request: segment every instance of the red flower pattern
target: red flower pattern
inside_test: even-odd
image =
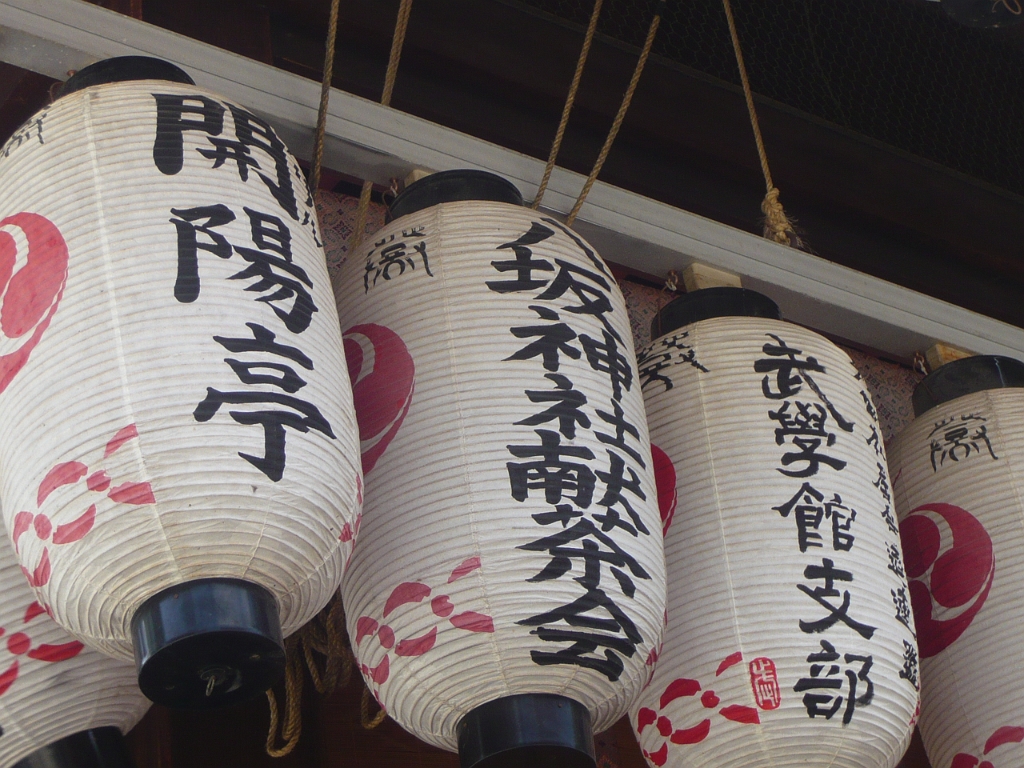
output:
[[[441,621],[420,636],[398,640],[393,629],[383,621],[401,606],[417,603],[429,606],[431,611],[439,620],[445,620],[457,629],[481,633],[494,633],[493,617],[473,611],[457,612],[448,594],[435,594],[435,589],[421,582],[402,582],[393,589],[386,600],[379,619],[366,614],[357,618],[355,643],[357,648],[368,638],[374,638],[386,652],[382,660],[373,668],[362,662],[360,667],[365,677],[375,685],[377,690],[388,680],[390,673],[391,653],[399,657],[411,657],[424,655],[434,647]],[[472,557],[463,561],[451,571],[446,584],[450,584],[468,575],[481,567],[480,557]]]
[[[7,636],[7,628],[0,628],[0,638],[6,637],[6,647],[8,652],[15,657],[6,670],[0,674],[0,696],[4,695],[17,681],[20,670],[19,657],[23,656],[29,659],[49,663],[57,663],[77,656],[83,649],[83,644],[77,641],[58,644],[40,644],[33,647],[32,640],[26,632],[19,630]],[[47,613],[46,609],[35,601],[26,608],[22,624],[29,624],[34,618]]]
[[[84,479],[88,490],[106,497],[117,503],[136,505],[155,504],[155,499],[149,482],[122,482],[115,485],[104,469],[92,471],[82,462],[72,461],[56,464],[45,474],[37,490],[37,509],[41,510],[48,497],[60,487],[76,484]],[[79,542],[94,528],[97,505],[92,503],[76,518],[70,522],[54,526],[49,516],[41,512],[20,511],[14,517],[11,536],[16,552],[20,552],[21,537],[30,531],[40,540],[58,546]],[[48,583],[51,575],[49,548],[45,546],[39,561],[33,570],[21,566],[26,578],[32,587],[41,587]],[[130,424],[117,432],[105,445],[103,459],[108,458],[138,436],[136,425]]]
[[[709,735],[712,724],[711,717],[705,717],[693,725],[677,729],[669,718],[662,714],[671,703],[681,698],[693,697],[702,691],[701,683],[695,679],[679,678],[669,683],[659,700],[658,711],[645,707],[638,710],[636,728],[639,736],[648,726],[654,726],[665,740],[657,750],[651,751],[643,749],[643,754],[656,766],[663,766],[667,761],[670,744],[680,745],[700,743]],[[761,722],[757,708],[743,705],[733,704],[724,706],[717,713],[727,720],[745,724],[757,724]],[[704,690],[699,699],[703,709],[714,710],[722,702],[713,689]],[[728,669],[742,662],[742,653],[736,652],[724,658],[716,670],[716,678]]]

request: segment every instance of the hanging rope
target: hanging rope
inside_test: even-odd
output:
[[[580,53],[561,117],[553,142],[537,194],[531,206],[534,210],[538,209],[547,187],[564,137],[569,117],[579,86],[585,63],[590,50],[603,0],[596,0]]]
[[[336,34],[340,0],[332,0],[330,8],[327,36],[325,46],[324,68],[323,72],[317,124],[315,132],[310,175],[308,181],[308,188],[310,192],[315,194],[319,186],[327,113],[330,91],[333,75]]]
[[[754,104],[752,94],[733,15],[730,0],[723,0],[724,7],[742,86],[767,191],[760,210],[765,214],[764,236],[779,243],[789,245],[798,245],[800,240],[787,216],[779,199],[779,190],[774,186]]]
[[[382,707],[371,720],[370,715],[370,704],[372,697],[368,688],[364,686],[362,693],[361,710],[361,723],[363,728],[369,730],[378,727],[383,721],[387,714]]]
[[[638,61],[630,82],[625,93],[608,135],[592,170],[567,218],[566,224],[571,226],[596,180],[608,155],[623,121],[650,53],[666,2],[666,0],[659,0]]]
[[[344,613],[340,594],[336,594],[326,607],[308,624],[298,634],[304,659],[317,692],[326,695],[332,693],[336,688],[346,686],[350,680],[353,666],[353,657],[347,642]],[[322,671],[313,654],[318,654],[324,658]]]
[[[401,0],[396,22],[382,96],[380,103],[385,106],[390,105],[402,49],[411,12],[412,0]],[[349,254],[358,249],[363,239],[373,183],[369,180],[365,180],[362,187],[357,212],[354,235],[352,240],[348,247]]]
[[[345,686],[350,681],[353,665],[353,658],[346,639],[344,614],[340,594],[336,594],[324,609],[310,622],[285,642],[286,656],[284,707],[285,713],[280,739],[286,743],[277,748],[279,721],[278,703],[272,689],[267,691],[270,714],[266,751],[271,757],[281,757],[293,752],[301,734],[301,707],[303,688],[303,662],[309,671],[316,690],[322,694],[329,694],[339,686]],[[319,654],[325,659],[322,671],[313,654]]]
[[[278,704],[273,689],[266,691],[270,713],[270,722],[266,744],[266,753],[273,757],[282,757],[292,752],[297,744],[301,734],[301,709],[303,682],[302,659],[299,650],[299,640],[296,635],[285,640],[286,665],[285,670],[285,714],[279,738],[285,742],[282,747],[277,747],[279,720]]]

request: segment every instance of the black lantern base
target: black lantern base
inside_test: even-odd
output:
[[[915,416],[920,416],[932,408],[954,399],[985,390],[1024,387],[1024,363],[1012,358],[994,355],[980,355],[957,360],[943,365],[927,376],[915,388],[912,399]]]
[[[590,715],[586,707],[570,698],[551,694],[521,694],[501,698],[475,708],[464,717],[458,728],[458,743],[461,768],[595,768],[596,762]]]
[[[664,306],[653,319],[651,330],[652,340],[687,325],[712,318],[733,316],[742,317],[759,317],[781,320],[781,314],[778,305],[769,298],[753,290],[735,287],[714,287],[694,291],[678,297]]]
[[[283,675],[285,658],[277,604],[272,594],[259,585],[241,579],[197,579],[162,591],[145,602],[133,617],[132,632],[140,690],[153,701],[169,707],[188,709],[210,709],[229,705],[266,691]]]
[[[159,80],[194,85],[192,78],[177,66],[161,59],[143,56],[123,56],[101,60],[78,71],[62,84],[58,97],[67,95],[92,86],[120,82],[140,80]]]
[[[388,222],[403,216],[443,203],[466,201],[484,201],[501,202],[519,206],[523,206],[523,198],[517,187],[507,180],[491,172],[469,169],[460,169],[433,173],[411,184],[390,204],[387,216]]]
[[[52,743],[25,757],[13,766],[15,768],[134,768],[134,764],[127,752],[121,732],[116,727],[104,727],[79,732]]]

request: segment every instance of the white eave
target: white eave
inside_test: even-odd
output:
[[[1024,330],[598,181],[591,192],[574,226],[608,259],[657,276],[699,261],[742,275],[745,286],[762,291],[777,301],[788,319],[908,359],[938,341],[980,353],[1003,354],[1024,359]],[[56,78],[65,79],[68,71],[114,55],[152,55],[180,65],[199,84],[249,107],[269,120],[297,155],[309,158],[320,86],[310,80],[78,0],[0,0],[0,60]],[[475,168],[492,171],[516,183],[526,199],[533,198],[543,171],[542,161],[335,89],[331,94],[324,165],[381,184],[417,168],[436,170]],[[581,175],[556,168],[543,201],[554,212],[569,211],[584,180]]]

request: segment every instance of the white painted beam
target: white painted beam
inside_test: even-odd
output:
[[[906,358],[938,341],[977,352],[1005,354],[1024,359],[1024,330],[606,184],[596,183],[577,220],[577,227],[607,259],[657,275],[700,261],[741,275],[745,285],[768,294],[779,303],[788,319]],[[105,57],[133,54],[153,55],[176,63],[192,75],[197,83],[247,106],[270,120],[298,155],[309,157],[320,87],[314,82],[78,0],[0,0],[0,60],[55,77]],[[535,194],[544,166],[539,160],[334,89],[327,126],[325,166],[384,184],[417,168],[435,169],[476,168],[493,171],[515,182],[528,200]],[[569,211],[583,182],[582,176],[556,168],[544,200],[553,211]]]

